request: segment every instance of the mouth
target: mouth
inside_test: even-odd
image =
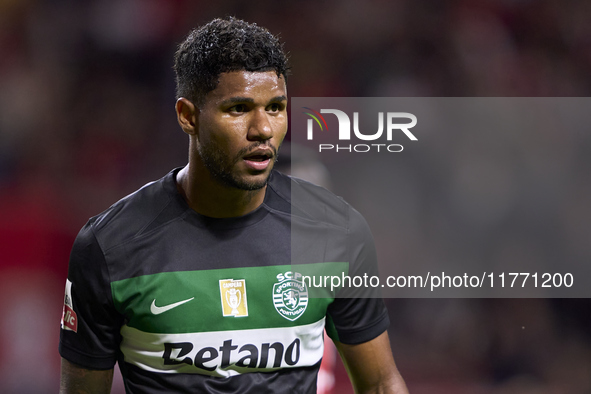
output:
[[[246,157],[243,159],[250,161],[255,161],[259,162],[272,159],[271,158],[271,155],[251,155]]]
[[[269,148],[266,149],[258,149],[242,157],[248,168],[257,171],[262,171],[266,169],[269,165],[271,161],[274,156],[273,150]]]

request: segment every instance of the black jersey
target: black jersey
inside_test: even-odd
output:
[[[320,293],[304,280],[305,275],[376,274],[375,247],[365,220],[345,202],[324,189],[273,171],[269,180],[263,204],[254,211],[242,217],[215,219],[200,215],[191,209],[177,190],[175,179],[178,168],[158,181],[150,183],[90,220],[78,235],[71,253],[60,342],[60,354],[71,362],[92,369],[110,369],[119,361],[127,393],[211,392],[310,393],[316,391],[316,377],[323,352],[323,331],[325,327],[331,337],[345,343],[361,343],[375,338],[388,327],[388,315],[381,299],[340,298],[325,289]]]

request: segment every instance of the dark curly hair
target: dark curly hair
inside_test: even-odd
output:
[[[185,97],[197,105],[201,105],[207,93],[215,89],[219,81],[220,73],[235,71],[275,71],[279,78],[282,74],[287,82],[288,66],[282,43],[265,28],[234,18],[230,17],[226,19],[215,19],[199,28],[192,30],[185,40],[179,45],[174,58],[174,70],[176,75],[177,97]]]

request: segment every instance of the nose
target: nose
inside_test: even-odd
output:
[[[262,141],[270,139],[273,137],[273,127],[269,118],[269,116],[264,108],[262,108],[251,111],[252,117],[249,125],[247,138],[252,141]]]

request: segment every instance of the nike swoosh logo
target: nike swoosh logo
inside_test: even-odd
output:
[[[159,307],[155,305],[155,298],[153,301],[150,307],[150,311],[155,315],[157,315],[165,312],[174,308],[190,301],[194,299],[194,297],[191,298],[171,304]]]

